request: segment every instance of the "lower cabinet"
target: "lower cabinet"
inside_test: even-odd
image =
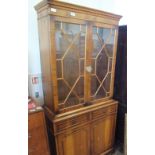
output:
[[[59,135],[57,139],[58,143],[57,141],[58,145],[59,155],[90,155],[90,127],[86,126],[83,127],[79,129],[67,131],[68,132]]]
[[[115,134],[116,116],[117,114],[117,103],[113,102],[115,103],[105,106],[106,105],[102,106],[93,108],[88,111],[82,111],[82,113],[77,114],[77,113],[70,115],[58,117],[53,121],[53,128],[50,129],[51,133],[52,136],[53,134],[55,146],[53,150],[56,152],[56,155],[105,155],[111,151],[112,151],[113,147],[114,140]]]

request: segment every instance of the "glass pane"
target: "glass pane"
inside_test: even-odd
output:
[[[101,87],[98,92],[94,98],[97,99],[103,98],[106,97],[106,93],[102,87]]]
[[[109,57],[113,57],[113,52],[114,40],[115,30],[113,29],[112,28],[110,38],[108,38],[108,41],[106,43],[105,48],[107,51]]]
[[[109,41],[106,43],[109,44],[113,45],[114,43],[115,31],[115,29],[111,29],[111,35]]]
[[[84,96],[84,79],[82,76],[78,81],[74,89],[75,93],[76,92],[80,99],[82,99]]]
[[[63,65],[64,71],[63,70],[64,78],[67,82],[68,82],[70,86],[73,86],[77,79],[79,75],[79,60],[77,56],[77,53],[75,52],[78,52],[76,48],[73,49],[72,47],[66,56],[63,61]]]
[[[84,59],[80,59],[80,75],[84,75]]]
[[[91,64],[92,68],[92,72],[90,73],[95,74],[95,59],[92,59],[91,62],[92,66]]]
[[[113,62],[111,58],[109,58],[109,72],[113,71],[112,70],[112,62]]]
[[[84,58],[85,54],[84,50],[85,52],[85,41],[86,37],[85,39],[85,33],[81,33],[80,36],[79,40],[79,44],[78,47],[79,45],[79,50],[80,58]],[[85,28],[86,28],[86,27],[85,26]]]
[[[67,35],[60,31],[56,31],[55,37],[56,41],[56,58],[58,58],[58,59],[63,57],[63,56],[65,52],[69,46],[70,45],[70,41],[68,40]]]
[[[109,92],[110,90],[110,85],[111,77],[111,73],[109,73],[106,77],[106,78],[103,83],[104,89],[105,87],[106,92]]]
[[[80,25],[76,24],[66,23],[63,22],[62,24],[62,28],[66,34],[72,38],[73,40],[73,36],[80,32]]]
[[[86,25],[81,25],[81,32],[86,33]]]
[[[93,41],[92,62],[92,66],[93,70],[91,74],[93,74],[91,77],[91,90],[92,100],[99,99],[103,98],[110,95],[110,89],[111,75],[113,59],[113,53],[114,39],[115,31],[114,29],[98,27],[94,26],[93,29]]]
[[[99,86],[100,85],[98,80],[97,80],[96,76],[91,76],[91,96],[93,96],[97,90]]]
[[[97,27],[93,27],[93,34],[96,34],[97,32]]]
[[[73,93],[71,93],[67,100],[65,104],[65,107],[73,106],[79,104],[79,101]]]
[[[93,48],[92,57],[95,58],[96,58],[97,55],[101,49],[102,48],[102,44],[100,42],[99,38],[97,34],[93,34]]]
[[[106,43],[108,38],[109,38],[111,31],[111,29],[103,28],[98,28],[98,34],[100,37],[101,42],[102,40],[102,44]]]
[[[106,43],[105,48],[109,57],[113,57],[113,44],[107,44]]]
[[[57,62],[57,78],[62,78],[62,72],[61,65],[61,61],[57,61],[56,64]]]
[[[61,29],[61,24],[63,23],[56,21],[55,24],[56,31],[60,31]]]
[[[108,70],[108,58],[106,54],[105,55],[105,50],[103,49],[101,53],[99,55],[96,61],[96,74],[100,80],[101,81],[102,81],[106,74]]]
[[[66,85],[63,80],[58,80],[58,95],[59,103],[63,103],[70,90]]]
[[[80,76],[84,76],[85,47],[86,25],[74,24],[62,22],[56,22],[55,27],[56,25],[56,34],[55,32],[56,38],[56,51],[57,65],[57,69],[59,69],[59,71],[57,71],[57,78],[61,77],[62,78],[61,83],[59,79],[58,81],[59,89],[58,87],[59,95],[59,103],[63,103],[63,106],[60,107],[66,107],[78,104],[82,102],[83,102],[84,94],[84,78]],[[65,88],[60,88],[60,87],[64,87]],[[60,94],[61,95],[63,96],[61,98]],[[62,64],[60,63],[58,62],[62,62]]]

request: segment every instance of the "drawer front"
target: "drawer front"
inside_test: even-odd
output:
[[[37,112],[39,113],[34,113],[29,115],[28,118],[28,128],[31,129],[36,128],[42,126],[43,126],[44,122],[43,117],[44,119],[43,114],[43,112]]]
[[[111,106],[106,107],[93,111],[92,114],[92,119],[94,119],[105,116],[110,114],[118,112],[117,111],[117,105],[113,105]]]
[[[76,126],[81,125],[88,122],[90,120],[90,116],[88,113],[80,116],[79,116],[67,119],[68,120],[65,120],[58,122],[54,125],[56,125],[56,131],[58,132],[68,128]]]

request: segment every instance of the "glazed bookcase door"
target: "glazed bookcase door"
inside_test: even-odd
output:
[[[116,30],[113,28],[107,28],[95,26],[93,26],[93,30],[92,35],[93,45],[91,57],[91,61],[92,65],[91,64],[92,69],[91,74],[91,100],[94,101],[107,98],[111,96],[112,94],[112,87],[113,81],[112,83],[113,77],[114,68],[115,50],[115,38]]]
[[[66,108],[78,105],[83,103],[84,101],[84,72],[85,52],[85,47],[86,29],[86,25],[84,24],[71,23],[67,22],[63,22],[63,20],[58,20],[60,21],[55,21],[55,29],[56,57],[56,65],[58,93],[58,100],[59,108]]]
[[[113,86],[114,72],[116,52],[117,29],[111,26],[107,27],[95,25],[91,24],[93,23],[79,22],[77,21],[73,23],[60,18],[54,20],[55,33],[54,34],[55,41],[56,67],[56,77],[58,100],[58,105],[59,109],[67,109],[73,107],[79,106],[88,101],[96,101],[105,99],[111,97],[113,93]]]

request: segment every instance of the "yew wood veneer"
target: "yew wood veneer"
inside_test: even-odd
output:
[[[38,24],[42,77],[44,95],[46,119],[51,151],[52,155],[99,155],[108,153],[112,150],[114,141],[117,110],[118,102],[112,99],[113,97],[114,75],[115,71],[116,55],[118,31],[118,24],[121,16],[106,12],[80,6],[57,1],[48,1],[46,0],[36,5],[35,7],[38,17]]]

